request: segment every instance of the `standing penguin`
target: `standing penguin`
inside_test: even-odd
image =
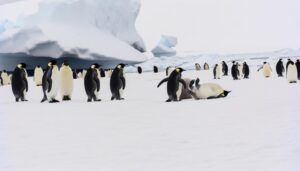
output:
[[[222,71],[224,76],[228,76],[228,66],[225,61],[222,61]]]
[[[298,58],[295,64],[297,68],[297,75],[299,81],[300,79],[300,62]]]
[[[221,72],[221,68],[219,64],[216,64],[213,70],[214,78],[215,79],[220,79]]]
[[[283,59],[279,59],[279,60],[276,65],[276,71],[278,75],[278,77],[283,77],[284,67],[282,60]]]
[[[137,68],[139,74],[142,74],[142,69],[139,65]]]
[[[78,78],[77,71],[76,69],[72,71],[73,73],[73,79],[77,79]]]
[[[126,65],[121,63],[122,64],[117,65],[113,71],[110,81],[110,88],[112,95],[111,100],[115,100],[113,99],[120,100],[124,100],[124,98],[122,98],[122,93],[125,88],[126,84],[126,81],[124,75],[124,70],[123,70]]]
[[[15,97],[17,103],[21,98],[21,101],[27,101],[25,98],[26,94],[28,91],[28,83],[27,79],[26,64],[22,63],[18,64],[13,73],[12,78],[12,90]]]
[[[243,71],[244,79],[249,79],[250,70],[248,65],[245,61],[243,64]]]
[[[288,83],[297,83],[298,76],[297,69],[297,68],[294,62],[292,60],[288,66],[287,71],[287,79]]]
[[[153,68],[154,73],[158,73],[158,68],[159,67],[155,66]]]
[[[238,77],[238,79],[242,79],[244,77],[243,70],[243,65],[238,63],[237,62],[238,70],[238,74],[239,72]]]
[[[233,64],[231,68],[231,74],[233,78],[233,80],[238,80],[239,72],[238,67],[235,61],[232,62]]]
[[[11,82],[9,75],[6,70],[3,70],[1,74],[1,78],[2,78],[3,85],[9,85]]]
[[[56,97],[60,86],[59,81],[60,83],[59,74],[60,76],[59,71],[56,60],[53,60],[48,63],[47,69],[44,74],[43,77],[43,82],[42,84],[44,96],[41,102],[42,103],[47,100],[48,100],[49,103],[55,103],[60,102],[54,98]]]
[[[100,76],[104,78],[106,76],[105,71],[103,68],[100,68]]]
[[[42,86],[42,80],[44,72],[43,71],[42,67],[39,65],[38,64],[35,68],[34,73],[34,79],[36,86]]]
[[[209,70],[209,66],[206,62],[204,65],[204,70]]]
[[[60,91],[62,98],[63,101],[66,101],[71,100],[71,96],[73,91],[73,72],[67,61],[66,62],[65,60],[60,69]]]
[[[294,62],[289,58],[286,65],[286,71],[289,65],[290,64]]]
[[[201,69],[201,67],[199,63],[196,63],[195,65],[195,69],[196,71],[200,71]]]
[[[100,90],[100,82],[98,72],[99,74],[98,69],[100,66],[98,64],[95,64],[91,65],[89,69],[88,69],[86,74],[84,78],[84,84],[86,93],[88,97],[88,100],[86,101],[91,102],[92,100],[97,101],[101,101],[101,99],[98,99],[98,94]]]
[[[165,101],[168,102],[175,101],[179,101],[182,92],[182,88],[180,87],[180,83],[184,86],[185,90],[187,88],[186,85],[185,81],[182,79],[181,78],[181,73],[186,70],[180,68],[176,68],[170,75],[169,77],[164,79],[159,83],[157,87],[158,87],[165,82],[167,82],[167,91],[169,98]]]
[[[110,78],[111,78],[113,70],[112,69],[108,69],[107,71],[106,69],[106,75]]]
[[[271,76],[271,74],[272,70],[270,64],[266,62],[264,62],[262,68],[261,68],[258,70],[263,69],[263,76],[267,78]]]

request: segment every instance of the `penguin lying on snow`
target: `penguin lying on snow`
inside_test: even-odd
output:
[[[60,102],[54,98],[58,95],[57,94],[59,89],[59,71],[56,60],[53,60],[48,63],[47,69],[44,74],[43,77],[43,82],[42,84],[44,96],[41,102],[42,103],[47,100],[50,102],[48,103],[55,103]]]
[[[12,78],[12,90],[15,97],[17,103],[21,98],[21,101],[28,101],[25,99],[26,93],[27,91],[28,93],[28,83],[27,79],[26,64],[22,63],[20,64],[18,64],[13,73]]]
[[[110,88],[112,95],[111,100],[115,100],[113,99],[119,100],[123,100],[125,99],[121,97],[126,85],[126,81],[124,76],[124,72],[123,70],[126,65],[124,64],[120,64],[116,66],[112,73],[110,81]]]
[[[227,96],[230,92],[223,89],[220,85],[212,83],[199,84],[200,80],[198,77],[197,80],[192,80],[189,85],[189,93],[191,94],[193,98],[197,100],[202,99],[210,99],[227,97]],[[195,82],[195,87],[194,85]]]
[[[169,98],[165,101],[168,102],[174,101],[178,101],[180,100],[180,96],[182,92],[181,84],[183,85],[186,90],[187,87],[185,82],[182,78],[181,80],[181,73],[186,70],[180,68],[176,68],[171,74],[168,78],[163,79],[158,85],[157,87],[158,87],[165,82],[167,82],[167,91]]]
[[[100,82],[99,77],[100,77],[98,68],[101,67],[97,64],[93,64],[87,71],[87,72],[84,78],[84,84],[86,93],[88,97],[88,100],[86,101],[91,102],[92,100],[97,101],[101,101],[101,99],[98,99],[98,94],[100,90]]]

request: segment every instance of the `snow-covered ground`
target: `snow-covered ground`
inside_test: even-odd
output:
[[[0,171],[7,171],[118,171],[180,171],[184,170],[223,171],[298,171],[300,167],[300,105],[300,84],[288,84],[285,78],[278,78],[274,73],[270,79],[263,78],[262,73],[256,71],[257,67],[252,67],[249,80],[233,81],[231,77],[223,77],[219,80],[213,80],[212,71],[188,71],[183,73],[183,77],[200,78],[202,82],[215,82],[220,84],[227,90],[233,91],[227,98],[210,100],[184,100],[180,102],[165,103],[167,96],[165,83],[161,88],[156,88],[159,81],[165,77],[164,72],[156,74],[150,72],[139,75],[135,73],[126,73],[127,85],[124,96],[126,101],[110,101],[109,78],[101,78],[101,96],[102,102],[86,103],[87,98],[85,94],[82,79],[75,80],[73,101],[56,104],[40,103],[42,96],[41,87],[35,87],[31,78],[28,98],[29,102],[21,103],[15,103],[10,86],[0,87]]]

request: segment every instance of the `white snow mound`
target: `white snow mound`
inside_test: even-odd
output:
[[[167,56],[175,56],[176,54],[176,50],[172,48],[175,47],[177,45],[177,41],[178,42],[176,37],[163,35],[162,36],[158,44],[152,51],[152,52],[156,57]]]

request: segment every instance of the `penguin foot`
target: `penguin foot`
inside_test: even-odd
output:
[[[88,99],[87,102],[92,102],[92,100],[90,99]]]
[[[19,102],[19,98],[14,99],[17,101],[15,102]]]
[[[41,102],[42,103],[46,101],[48,99],[42,99]]]
[[[101,100],[101,99],[97,99],[93,101],[100,102]]]
[[[111,98],[111,101],[115,99],[115,97],[113,95]]]
[[[172,100],[171,99],[167,99],[166,102],[171,102]]]
[[[64,96],[62,100],[65,101],[70,101],[72,99],[68,96]]]
[[[55,99],[53,99],[48,103],[59,103],[59,101]]]
[[[29,100],[25,99],[21,99],[22,102],[27,102]]]

